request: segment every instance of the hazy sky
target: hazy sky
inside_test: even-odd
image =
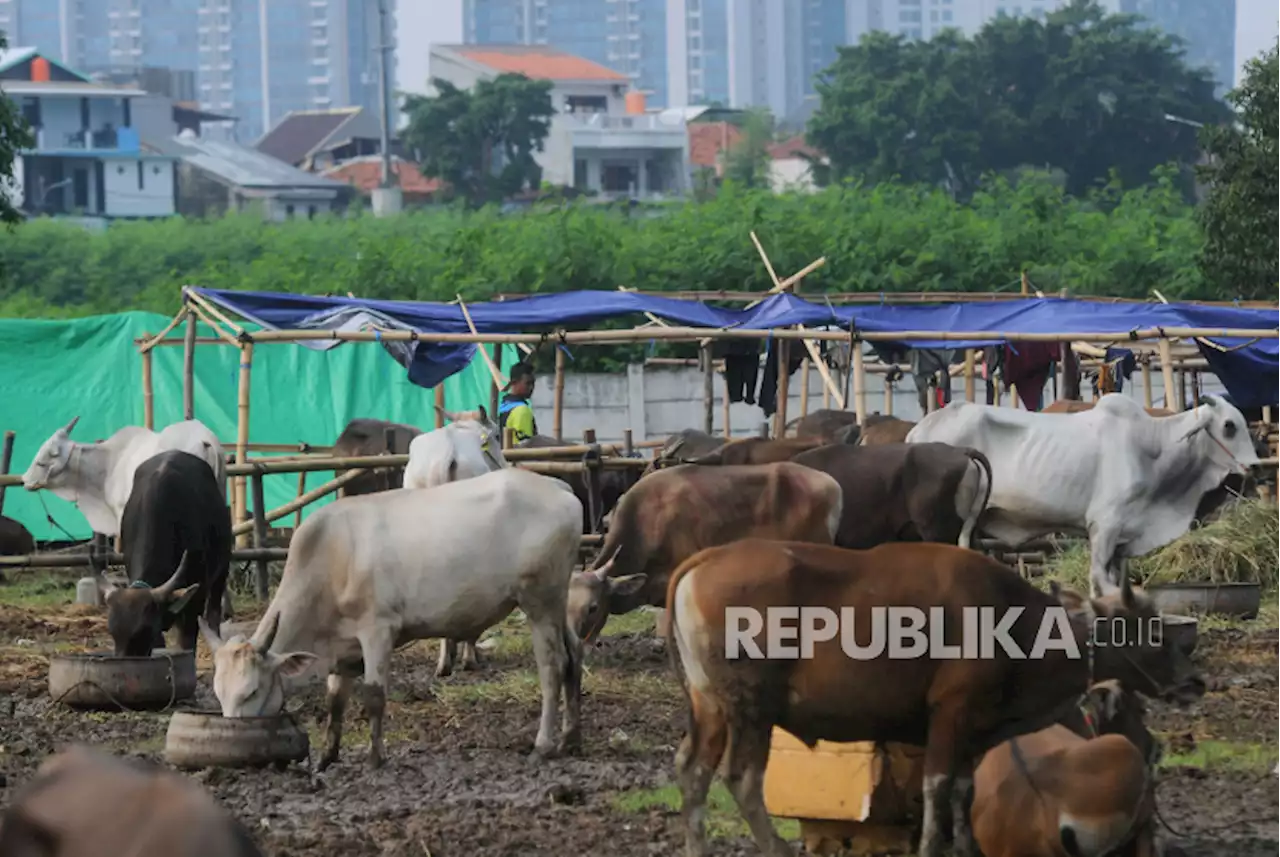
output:
[[[1280,28],[1280,14],[1276,0],[1236,0],[1236,84],[1240,83],[1244,62],[1275,45]]]

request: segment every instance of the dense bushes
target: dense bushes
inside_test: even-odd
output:
[[[938,191],[892,184],[831,188],[814,195],[780,195],[726,188],[711,202],[625,211],[580,205],[518,213],[434,211],[380,221],[367,216],[266,225],[250,214],[206,222],[174,220],[114,225],[100,235],[51,221],[30,222],[0,236],[0,315],[83,315],[124,309],[175,310],[178,286],[187,283],[212,287],[428,300],[483,299],[497,292],[533,293],[574,289],[765,289],[769,282],[747,234],[754,228],[783,276],[825,254],[829,264],[805,281],[805,291],[998,290],[1012,288],[1023,268],[1041,289],[1147,298],[1154,287],[1169,297],[1237,297],[1209,293],[1194,263],[1201,239],[1192,215],[1165,174],[1149,186],[1121,194],[1113,189],[1082,200],[1069,197],[1043,176],[1023,179],[1016,187],[996,182],[963,206]]]

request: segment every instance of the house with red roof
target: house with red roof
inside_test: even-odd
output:
[[[432,45],[429,58],[429,78],[446,80],[461,89],[470,89],[481,80],[492,79],[503,73],[520,73],[532,79],[552,81],[552,104],[556,111],[542,152],[534,154],[543,170],[544,181],[609,198],[657,199],[683,196],[690,188],[689,145],[686,118],[680,110],[647,111],[643,93],[631,90],[627,76],[591,61],[545,45]]]

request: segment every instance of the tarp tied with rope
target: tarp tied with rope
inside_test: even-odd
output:
[[[518,333],[586,326],[610,319],[649,315],[678,326],[759,330],[792,326],[853,328],[868,332],[919,332],[922,336],[895,343],[902,348],[976,348],[1005,341],[997,337],[970,341],[927,339],[928,334],[967,331],[997,334],[1111,333],[1154,328],[1199,328],[1269,330],[1280,328],[1280,310],[1172,303],[1108,303],[1062,298],[1037,298],[928,305],[863,304],[835,306],[779,292],[746,309],[721,308],[699,302],[619,291],[577,291],[466,305],[477,333]],[[391,301],[193,288],[195,292],[219,306],[268,329],[321,330],[355,330],[376,328],[434,333],[469,333],[471,328],[461,307],[455,303]],[[1276,405],[1280,374],[1280,345],[1275,338],[1258,340],[1206,339],[1197,341],[1200,351],[1240,407]],[[429,388],[469,365],[477,347],[471,344],[408,342],[381,345],[407,369],[410,382]],[[314,350],[326,350],[341,344],[339,340],[308,340],[298,343]]]

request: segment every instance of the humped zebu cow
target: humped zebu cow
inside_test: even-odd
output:
[[[689,722],[676,758],[688,855],[705,854],[705,800],[713,776],[721,770],[759,849],[771,857],[790,857],[792,850],[773,828],[761,791],[774,726],[781,727],[811,748],[818,742],[892,742],[924,747],[920,857],[939,857],[949,803],[956,853],[974,853],[967,808],[974,761],[987,750],[1012,737],[1046,728],[1071,712],[1094,681],[1110,678],[1186,702],[1204,693],[1204,685],[1180,647],[1157,645],[1137,627],[1161,621],[1149,599],[1126,584],[1120,593],[1067,608],[1072,599],[1043,592],[994,559],[954,545],[891,543],[862,552],[825,545],[749,538],[699,552],[685,560],[669,579],[667,646],[688,705]],[[955,653],[892,658],[884,645],[887,625],[874,608],[914,607],[944,625],[926,633]],[[961,627],[963,614],[988,607],[1007,633],[990,642],[990,658]],[[787,634],[770,638],[760,632],[779,623],[768,609],[799,607],[830,609],[838,618],[812,616],[809,624],[786,621]],[[1125,627],[1127,645],[1088,646],[1095,615]],[[971,639],[979,656],[963,657],[962,641]],[[792,657],[772,648],[779,643],[792,651]],[[924,629],[916,639],[929,645]]]
[[[335,457],[359,457],[386,454],[407,455],[412,440],[424,433],[414,426],[369,418],[357,418],[349,421],[333,446],[331,454]],[[403,468],[389,467],[365,470],[340,487],[338,496],[355,496],[400,488],[403,484]],[[335,471],[335,476],[342,476],[347,471],[340,469]]]
[[[664,467],[680,463],[681,458],[696,458],[714,451],[725,444],[727,440],[696,429],[685,429],[668,437],[663,446],[655,452],[651,465],[641,474],[645,476]]]
[[[214,628],[220,628],[222,619],[221,601],[230,566],[233,537],[230,512],[224,496],[206,462],[183,451],[166,451],[149,458],[137,468],[122,522],[122,545],[129,586],[119,587],[109,581],[100,567],[96,577],[106,605],[108,630],[117,656],[145,657],[164,645],[164,632],[177,622],[181,649],[195,651],[198,634],[197,618],[201,616]]]
[[[583,471],[553,475],[569,484],[584,507],[583,534],[595,533],[600,527],[605,517],[609,515],[616,506],[621,496],[639,480],[641,473],[637,468],[622,469],[601,469],[598,475],[599,497],[599,507],[596,511],[597,520],[591,521],[589,493],[589,475]],[[566,442],[542,435],[536,435],[517,444],[515,448],[549,448],[565,446]]]
[[[403,488],[424,489],[478,476],[510,466],[503,454],[498,426],[490,420],[484,407],[480,406],[477,411],[453,413],[437,406],[437,410],[448,422],[444,427],[414,437],[409,445],[409,461],[404,470]],[[437,677],[450,676],[459,640],[442,640],[436,673]],[[462,670],[479,668],[476,639],[462,641]]]
[[[974,769],[974,795],[970,818],[975,841],[984,857],[1101,857],[1112,854],[1127,857],[1158,857],[1154,826],[1154,779],[1151,768],[1158,762],[1160,747],[1143,723],[1141,700],[1134,694],[1125,692],[1117,681],[1109,680],[1091,686],[1082,707],[1087,709],[1088,726],[1083,735],[1061,724],[1010,739],[988,751]]]
[[[47,759],[0,816],[0,853],[9,857],[103,857],[109,855],[153,857],[263,857],[244,826],[203,789],[188,778],[160,768],[121,759],[80,744]]]
[[[222,447],[215,435],[198,420],[189,420],[168,426],[158,433],[143,427],[127,425],[99,444],[79,443],[71,440],[70,435],[78,420],[78,416],[53,434],[41,447],[23,477],[23,485],[28,491],[48,490],[60,498],[76,504],[94,531],[109,536],[118,536],[125,507],[134,484],[134,473],[140,464],[159,452],[170,450],[187,452],[205,461],[215,476],[220,492],[226,494],[226,466]]]
[[[312,514],[294,534],[279,588],[250,640],[239,634],[225,640],[202,620],[201,629],[214,652],[214,691],[226,718],[279,713],[285,701],[285,683],[305,678],[314,667],[328,671],[328,741],[319,767],[325,768],[338,757],[344,710],[356,678],[362,675],[361,693],[371,729],[369,765],[376,768],[383,763],[383,721],[392,650],[419,639],[473,640],[518,607],[527,616],[542,692],[542,711],[534,749],[541,756],[576,747],[580,740],[581,645],[565,622],[568,587],[579,549],[582,506],[564,482],[516,468],[504,469],[426,489],[405,489],[337,500]],[[563,731],[557,743],[555,716],[562,691],[565,703]]]
[[[794,430],[794,436],[798,438],[817,438],[828,444],[839,443],[857,443],[859,430],[856,413],[852,411],[822,408],[793,420],[786,425],[786,431]]]
[[[1040,413],[1081,413],[1092,410],[1096,406],[1096,401],[1085,401],[1066,399],[1062,399],[1053,402],[1042,409]],[[1152,417],[1164,417],[1173,415],[1177,412],[1166,408],[1144,407],[1145,411]]]
[[[570,625],[584,643],[596,639],[611,614],[625,614],[644,605],[664,606],[668,575],[686,558],[704,548],[751,536],[831,543],[840,525],[843,502],[840,485],[829,475],[801,465],[783,462],[766,465],[709,467],[680,464],[643,477],[619,502],[603,546],[590,569],[573,575],[568,608]]]
[[[988,457],[994,474],[991,498],[979,528],[1015,549],[1035,537],[1057,532],[1089,537],[1092,587],[1095,594],[1116,591],[1120,560],[1141,556],[1178,538],[1189,529],[1204,494],[1220,486],[1231,473],[1245,475],[1258,460],[1244,417],[1235,407],[1217,397],[1206,397],[1198,409],[1163,418],[1151,417],[1133,400],[1121,394],[1107,394],[1088,413],[1048,414],[957,401],[925,417],[909,434],[908,443],[939,442],[980,450]]]
[[[941,444],[910,444],[901,443],[871,448],[843,445],[824,446],[799,454],[791,461],[829,474],[841,485],[844,500],[840,526],[833,543],[843,548],[866,549],[889,541],[930,541],[970,547],[972,536],[986,504],[992,485],[990,464],[982,453]]]

